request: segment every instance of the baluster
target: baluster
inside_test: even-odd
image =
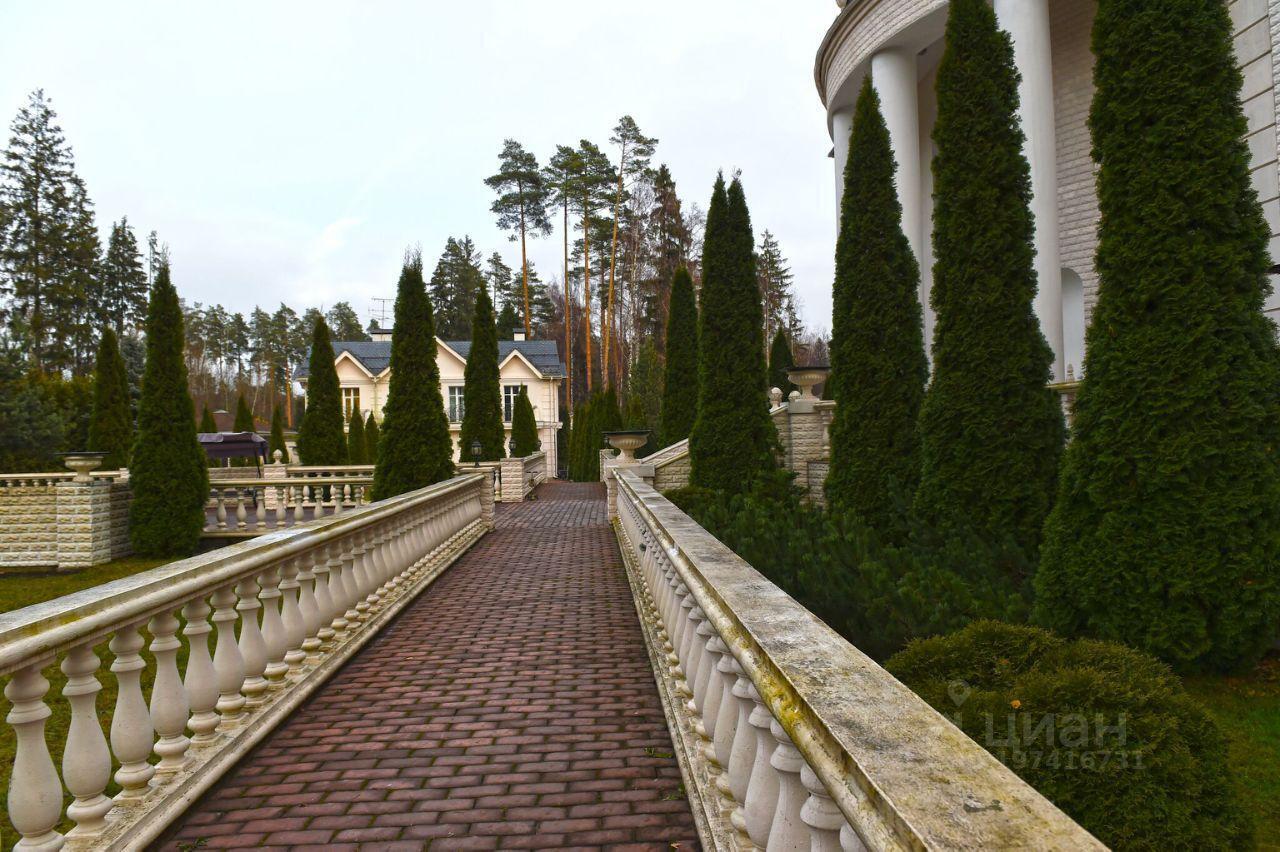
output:
[[[326,581],[328,570],[325,548],[321,547],[307,554],[303,560],[299,574],[300,592],[299,605],[302,615],[305,637],[301,648],[306,652],[308,661],[313,664],[319,662],[322,643],[321,631],[332,621],[325,598],[327,594]]]
[[[364,549],[364,534],[355,533],[344,540],[342,579],[344,584],[344,600],[346,608],[343,617],[347,623],[348,636],[357,631],[362,621],[361,614],[356,605],[362,600],[361,588],[363,587],[362,556]]]
[[[330,604],[329,610],[330,620],[328,627],[329,635],[324,638],[325,642],[340,642],[346,638],[348,625],[345,617],[347,593],[344,575],[347,567],[343,559],[343,546],[338,543],[332,543],[327,547],[329,575],[327,592]]]
[[[745,676],[740,665],[725,644],[725,652],[717,666],[724,686],[713,734],[713,751],[715,762],[728,771],[740,712],[739,695],[739,683]],[[741,689],[745,692],[745,684]]]
[[[215,510],[216,526],[218,530],[225,530],[227,527],[227,514],[225,500],[225,494],[221,488],[215,489],[215,496],[216,506]]]
[[[736,672],[737,679],[732,690],[733,706],[736,710],[736,723],[728,729],[731,742],[727,761],[721,760],[727,771],[716,781],[722,792],[728,793],[739,806],[745,804],[748,786],[754,761],[757,738],[749,719],[754,706],[751,696],[754,687],[739,665]],[[716,755],[721,755],[718,747]]]
[[[287,508],[286,501],[287,489],[279,486],[274,486],[275,502],[275,507],[273,516],[274,528],[284,528],[287,524]]]
[[[369,598],[376,585],[376,567],[374,562],[378,539],[378,531],[364,530],[358,537],[357,557],[353,565],[354,571],[353,575],[357,582],[355,610],[357,620],[364,624],[369,618],[370,603]]]
[[[766,847],[778,798],[778,777],[770,761],[777,744],[770,732],[772,717],[762,700],[757,688],[753,685],[749,688],[750,698],[754,705],[748,721],[755,734],[756,742],[743,811],[743,819],[748,835],[754,843],[762,848]]]
[[[807,763],[801,767],[801,782],[809,794],[800,812],[801,819],[809,829],[810,849],[814,852],[841,852],[840,828],[845,824],[844,817],[830,797],[825,787]]]
[[[778,788],[776,804],[767,841],[767,849],[795,849],[810,848],[810,833],[802,819],[801,811],[808,795],[801,783],[800,774],[806,763],[779,722],[773,719],[770,724],[770,731],[777,743],[769,765],[775,770]]]
[[[188,638],[188,657],[184,683],[190,705],[191,716],[187,726],[193,731],[192,743],[202,745],[215,740],[219,717],[214,710],[218,699],[218,692],[212,659],[209,651],[208,636],[212,629],[208,621],[211,609],[201,596],[188,602],[182,609],[182,614],[187,623],[182,632]]]
[[[148,626],[153,637],[150,646],[156,667],[151,696],[150,711],[152,725],[158,737],[154,745],[154,752],[160,759],[154,770],[159,780],[163,782],[186,766],[186,752],[192,741],[185,736],[189,710],[187,694],[178,671],[176,657],[182,643],[176,635],[180,625],[177,618],[170,611],[153,616]]]
[[[388,538],[387,526],[384,522],[373,532],[372,545],[365,553],[367,585],[364,596],[368,613],[375,613],[379,610],[381,602],[381,589],[385,581],[387,570],[385,558],[385,545]],[[368,618],[372,618],[372,614],[367,614]]]
[[[235,608],[241,613],[239,644],[245,676],[241,689],[246,699],[246,706],[251,709],[262,705],[268,685],[263,675],[267,664],[266,645],[259,626],[258,613],[261,607],[258,597],[260,589],[254,577],[249,577],[242,580],[234,589],[240,601]]]
[[[698,628],[704,619],[703,612],[691,593],[687,599],[691,605],[688,611],[688,621],[685,626],[683,643],[680,655],[684,666],[686,682],[686,694],[690,697],[685,707],[697,716],[698,710],[698,694],[694,691],[698,676],[698,667],[701,661],[701,651],[697,634]]]
[[[262,631],[267,657],[267,663],[264,673],[270,688],[274,689],[280,687],[289,668],[285,660],[287,649],[287,639],[279,608],[279,602],[282,595],[279,589],[280,581],[277,568],[270,568],[259,576],[259,583],[262,589],[259,596],[263,609]]]
[[[266,492],[265,488],[260,489],[256,486],[250,491],[254,496],[256,526],[256,530],[263,531],[267,528],[266,519]]]
[[[104,793],[111,776],[111,755],[97,715],[96,698],[102,688],[95,674],[101,662],[90,645],[81,645],[68,652],[60,667],[67,679],[62,695],[67,698],[71,708],[71,719],[63,753],[62,772],[64,783],[75,799],[67,808],[66,815],[76,823],[67,837],[92,837],[100,833],[107,825],[105,818],[115,804]]]
[[[115,781],[122,789],[115,799],[119,803],[129,803],[145,796],[155,770],[147,761],[152,749],[153,728],[140,683],[140,675],[146,664],[138,652],[144,647],[139,623],[120,628],[110,642],[109,647],[115,658],[110,668],[116,674],[117,688],[117,700],[111,723],[110,741],[112,752],[121,765],[115,774]]]
[[[216,638],[213,662],[215,681],[219,695],[215,707],[220,716],[223,729],[231,729],[239,726],[246,699],[240,692],[245,680],[245,664],[235,636],[236,608],[237,598],[232,586],[223,586],[213,593],[211,600],[214,610],[212,620],[216,629]]]
[[[304,623],[299,604],[299,594],[300,584],[298,580],[299,568],[301,560],[295,557],[284,561],[281,566],[282,581],[279,587],[282,597],[282,619],[286,640],[286,652],[284,660],[293,675],[305,661],[306,653],[301,649],[306,636]]]
[[[44,699],[50,685],[41,670],[54,661],[53,655],[38,659],[14,674],[4,691],[12,706],[6,720],[14,730],[16,750],[8,793],[8,807],[10,820],[23,839],[18,843],[21,848],[56,850],[62,846],[63,838],[55,829],[61,815],[63,796],[62,787],[44,737],[45,721],[52,714]]]
[[[236,526],[237,530],[244,530],[247,526],[247,520],[245,492],[241,489],[236,489],[236,504],[235,508]]]
[[[867,852],[868,848],[849,824],[846,821],[842,826],[839,833],[840,843],[840,847],[843,852]]]
[[[343,512],[343,506],[344,486],[340,483],[332,486],[333,505],[334,503],[333,516],[340,516]]]
[[[720,664],[728,651],[719,635],[711,627],[711,635],[706,645],[707,657],[704,667],[707,675],[704,687],[704,704],[701,714],[701,718],[709,745],[714,740],[724,688],[726,684],[726,676]],[[703,748],[704,754],[715,763],[714,748]]]

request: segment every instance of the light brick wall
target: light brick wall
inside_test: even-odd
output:
[[[0,487],[0,571],[76,570],[127,556],[131,551],[128,526],[131,491],[128,482],[97,480],[89,484],[61,481],[39,485]]]
[[[665,492],[689,486],[691,471],[691,461],[686,447],[683,453],[674,455],[655,465],[655,488],[660,492]]]
[[[946,5],[946,0],[851,0],[841,18],[841,32],[837,34],[822,74],[828,107],[832,106],[832,97],[853,71],[864,62],[892,36]],[[857,92],[853,89],[847,99],[850,104]]]
[[[540,451],[527,457],[505,458],[500,462],[501,476],[501,489],[498,498],[498,502],[522,502],[532,489],[547,479],[547,458],[545,453]]]
[[[57,488],[55,483],[0,487],[0,570],[13,570],[55,569],[57,565]]]

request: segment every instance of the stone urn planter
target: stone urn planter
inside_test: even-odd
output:
[[[816,398],[813,392],[813,387],[825,381],[831,373],[830,367],[826,365],[796,366],[788,370],[788,380],[801,389],[800,399],[815,400]]]
[[[625,463],[632,463],[636,461],[634,451],[644,446],[648,439],[651,430],[624,430],[603,433],[611,446],[619,451],[620,455],[618,461]]]
[[[103,452],[95,452],[84,451],[58,454],[66,467],[76,473],[72,481],[80,483],[88,483],[92,481],[91,473],[100,467],[107,453]]]

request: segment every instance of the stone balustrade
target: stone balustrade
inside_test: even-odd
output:
[[[500,502],[522,502],[536,487],[547,479],[547,462],[545,452],[539,451],[525,457],[505,458],[500,462],[499,475],[500,488],[498,498]]]
[[[204,537],[244,537],[291,526],[329,514],[339,515],[368,501],[373,479],[371,474],[281,479],[230,479],[211,482]]]
[[[979,848],[1061,850],[1102,849],[1095,839],[931,707],[711,536],[632,470],[614,466],[617,506],[616,527],[691,803],[706,847],[826,850]]]
[[[17,740],[7,804],[23,849],[135,849],[147,847],[180,814],[493,524],[493,493],[487,476],[468,474],[409,493],[304,524],[0,616],[0,676],[10,677],[4,691],[12,706],[6,718]],[[42,672],[57,662],[67,679],[61,695],[71,707],[69,728],[51,733],[60,738],[61,772],[48,749],[49,683]],[[98,708],[100,654],[106,654],[118,693],[113,708]],[[64,813],[75,825],[64,837],[55,830],[64,812],[64,786],[73,798]],[[149,699],[141,686],[144,670],[153,675]],[[184,644],[188,654],[184,673],[176,662]],[[115,796],[105,794],[112,779],[120,788]]]

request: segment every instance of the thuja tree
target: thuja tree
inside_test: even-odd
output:
[[[420,254],[413,253],[407,257],[400,276],[394,314],[388,396],[383,411],[382,427],[374,476],[373,496],[377,501],[452,477],[454,470],[451,442],[440,385],[432,307],[426,293]]]
[[[698,313],[692,278],[687,268],[682,265],[676,269],[672,279],[665,343],[666,359],[660,425],[660,444],[664,447],[686,439],[692,430],[697,414],[698,384]]]
[[[215,419],[207,406],[204,405],[199,426],[199,432],[204,433],[216,433],[218,430]]]
[[[306,407],[298,433],[297,448],[302,465],[338,465],[346,463],[347,449],[339,386],[329,329],[323,316],[317,316],[313,328],[309,365]]]
[[[376,463],[378,456],[378,449],[380,441],[380,431],[378,422],[371,410],[366,420],[364,426],[364,431],[366,446],[366,463],[371,464]]]
[[[857,100],[844,182],[833,297],[831,398],[837,402],[831,429],[830,467],[825,487],[829,505],[838,511],[853,512],[878,529],[886,529],[902,496],[910,497],[919,477],[919,444],[917,424],[928,374],[923,337],[918,265],[901,226],[902,213],[894,183],[895,163],[878,96],[867,79]]]
[[[276,450],[281,453],[280,462],[286,464],[290,462],[288,451],[283,432],[283,418],[280,405],[276,405],[273,409],[268,445],[270,460],[274,462]]]
[[[130,481],[133,498],[130,509],[130,536],[134,551],[139,556],[174,557],[190,555],[197,547],[205,520],[205,503],[208,493],[207,459],[197,440],[194,407],[188,391],[188,375],[184,356],[183,317],[167,263],[161,264],[150,293],[146,322],[146,359],[138,412],[138,435],[130,460]]]
[[[533,408],[527,394],[526,386],[521,386],[514,408],[512,426],[512,439],[514,443],[514,457],[524,457],[539,451],[539,440],[537,426]]]
[[[769,377],[767,384],[771,391],[774,387],[781,390],[785,399],[793,387],[788,377],[788,372],[794,365],[793,355],[790,343],[783,328],[779,328],[775,334],[770,347],[768,366]]]
[[[1053,358],[1031,307],[1036,290],[1029,168],[1022,152],[1023,136],[1017,122],[1017,80],[1010,37],[999,29],[987,0],[953,0],[950,6],[945,50],[937,75],[938,115],[933,137],[939,151],[934,160],[934,267],[931,301],[937,318],[933,340],[934,373],[923,403],[920,422],[921,477],[914,503],[921,516],[944,530],[970,530],[991,543],[1013,542],[1025,553],[1035,553],[1054,493],[1065,428],[1057,395],[1047,387]]]
[[[133,441],[133,423],[130,407],[128,379],[125,364],[119,350],[116,333],[109,326],[103,330],[96,355],[94,379],[94,396],[88,432],[88,450],[107,453],[101,465],[103,470],[115,470],[125,468]]]
[[[481,287],[477,295],[471,328],[471,344],[464,371],[464,412],[460,432],[460,440],[465,460],[497,460],[504,457],[504,433],[502,400],[499,376],[497,336],[492,303],[485,287]],[[474,457],[472,446],[476,441],[480,444],[479,458]]]
[[[1276,637],[1280,607],[1280,376],[1274,327],[1262,312],[1268,294],[1268,230],[1251,183],[1231,23],[1225,4],[1179,0],[1155,10],[1136,0],[1100,0],[1093,35],[1096,87],[1091,118],[1101,217],[1097,258],[1100,290],[1087,338],[1084,381],[1075,404],[1073,439],[1066,453],[1057,505],[1050,517],[1037,585],[1037,619],[1065,633],[1116,639],[1157,654],[1180,668],[1232,669],[1255,661]],[[1159,78],[1158,91],[1142,85]]]
[[[776,433],[768,411],[761,300],[754,265],[754,240],[742,185],[736,177],[726,192],[722,175],[716,181],[707,217],[703,259],[703,280],[699,318],[699,385],[697,418],[690,436],[691,484],[735,494],[749,489],[761,475],[775,468]]]
[[[241,432],[251,432],[255,430],[255,424],[253,415],[245,401],[243,394],[238,395],[236,413],[234,418],[233,427],[234,431]]]
[[[350,414],[347,429],[347,464],[360,465],[368,464],[368,450],[364,432],[364,419],[359,409],[353,408]]]

